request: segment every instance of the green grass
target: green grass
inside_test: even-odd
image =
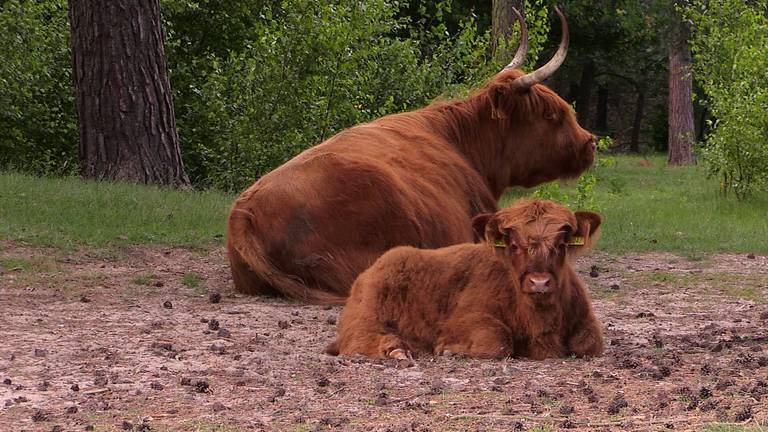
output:
[[[56,267],[52,260],[45,257],[36,257],[31,259],[23,257],[9,256],[11,257],[6,257],[0,258],[0,270],[10,271],[35,272],[48,272],[53,271]]]
[[[76,178],[44,179],[16,173],[0,173],[0,239],[17,240],[35,244],[70,248],[80,246],[108,247],[129,244],[158,244],[176,246],[200,246],[221,242],[225,229],[226,216],[235,196],[214,191],[195,192],[120,183],[84,181]],[[666,168],[664,155],[650,156],[651,167],[640,166],[641,156],[615,156],[615,165],[598,169],[599,181],[594,193],[604,219],[598,249],[614,253],[634,251],[672,251],[697,260],[705,259],[703,253],[723,251],[768,254],[768,193],[743,201],[720,194],[717,179],[707,179],[704,167]],[[503,197],[502,204],[530,191],[514,190]],[[573,184],[564,188],[572,191]]]
[[[702,166],[667,168],[664,154],[649,157],[651,167],[640,166],[641,156],[621,156],[614,157],[615,165],[598,169],[598,183],[595,190],[595,196],[604,220],[597,249],[618,253],[633,251],[669,251],[694,256],[701,252],[714,252],[718,251],[768,253],[768,193],[740,202],[733,197],[720,194],[718,180],[706,178],[706,171]],[[501,202],[506,203],[531,191],[513,190]],[[569,191],[574,188],[571,184],[564,187]]]
[[[183,275],[181,279],[181,283],[186,286],[190,288],[198,288],[203,281],[203,277],[197,273],[191,272]]]
[[[224,233],[226,217],[234,196],[218,192],[179,191],[170,189],[123,183],[86,181],[76,178],[41,178],[10,172],[0,172],[0,238],[21,241],[37,245],[71,248],[81,245],[103,247],[130,244],[159,244],[177,246],[198,246],[213,243],[220,243]]]
[[[31,260],[21,257],[9,257],[5,258],[0,258],[0,269],[8,271],[13,270],[26,270],[30,268],[32,264]]]
[[[140,275],[140,276],[133,277],[132,282],[137,285],[147,286],[151,285],[154,281],[156,276],[152,275]]]
[[[768,431],[765,427],[757,425],[751,426],[753,425],[744,426],[740,425],[724,424],[712,424],[707,426],[704,430],[706,432],[766,432]]]

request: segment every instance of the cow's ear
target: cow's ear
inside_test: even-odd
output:
[[[509,91],[508,86],[501,84],[495,83],[491,85],[488,91],[488,95],[490,100],[491,110],[491,119],[503,119],[507,117],[504,106],[504,101]]]
[[[481,242],[485,239],[486,227],[494,216],[494,213],[483,213],[475,216],[472,220],[472,225],[476,242]]]
[[[596,242],[599,237],[599,228],[602,222],[601,216],[596,213],[588,211],[576,211],[575,215],[577,223],[577,227],[570,239],[569,243],[569,250],[576,252],[584,251],[588,249]]]

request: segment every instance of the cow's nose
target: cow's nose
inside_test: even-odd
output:
[[[592,137],[591,144],[592,151],[595,152],[597,151],[597,137],[593,135]]]
[[[550,291],[550,277],[542,275],[537,275],[533,276],[528,276],[528,283],[530,291],[536,293],[545,293]]]

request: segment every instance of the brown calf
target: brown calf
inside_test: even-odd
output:
[[[475,219],[475,228],[486,241],[480,244],[462,244],[434,250],[399,247],[388,252],[357,278],[340,319],[337,339],[325,350],[330,354],[360,354],[372,357],[405,358],[411,353],[431,353],[439,355],[449,352],[484,358],[523,357],[538,359],[574,354],[578,356],[600,356],[604,350],[600,326],[592,311],[585,287],[572,268],[568,258],[588,248],[595,240],[601,217],[593,212],[572,212],[559,204],[543,200],[522,200],[494,214],[479,215]]]

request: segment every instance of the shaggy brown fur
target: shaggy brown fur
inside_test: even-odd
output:
[[[576,177],[592,164],[595,150],[594,136],[580,127],[570,106],[547,87],[537,84],[521,93],[511,88],[511,83],[523,73],[510,69],[496,75],[484,87],[465,100],[437,102],[416,111],[386,116],[367,124],[355,126],[306,151],[260,179],[236,200],[229,216],[227,246],[236,290],[252,294],[282,295],[310,302],[343,304],[354,278],[387,250],[400,245],[435,248],[474,240],[471,225],[473,215],[496,210],[496,202],[506,187],[513,185],[530,186],[555,179]]]
[[[592,312],[587,292],[568,261],[570,257],[588,248],[594,240],[602,218],[591,212],[573,212],[551,201],[523,200],[504,210],[475,218],[475,226],[485,238],[484,244],[463,244],[435,250],[423,250],[401,246],[388,252],[357,278],[340,320],[337,340],[325,350],[331,354],[360,354],[368,356],[401,358],[411,353],[441,354],[449,352],[483,358],[522,357],[540,359],[574,354],[578,356],[600,356],[604,350],[600,325]]]

